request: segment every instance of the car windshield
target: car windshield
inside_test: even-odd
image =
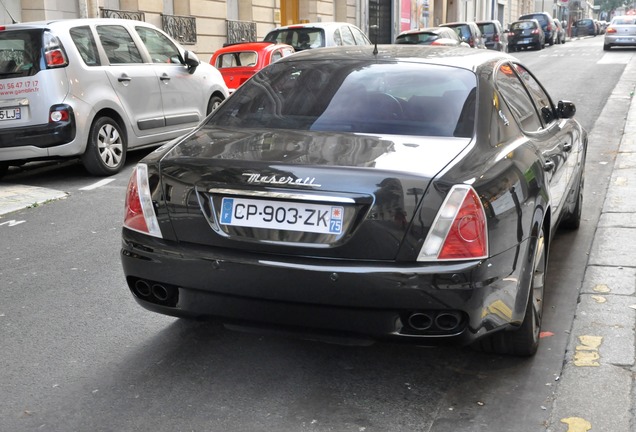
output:
[[[31,76],[36,74],[39,70],[39,62],[42,42],[42,35],[40,30],[15,30],[0,32],[0,77],[7,78],[13,78]]]
[[[257,62],[258,58],[258,54],[254,51],[240,51],[236,52],[224,53],[218,56],[214,66],[219,69],[236,67],[255,66]]]
[[[614,18],[614,19],[611,24],[616,25],[634,25],[636,22],[636,17],[623,17],[619,18]]]
[[[431,32],[419,32],[421,33],[416,33],[401,35],[397,36],[396,43],[399,44],[428,44],[440,38],[438,34]]]
[[[296,51],[301,51],[307,49],[316,48],[325,46],[324,30],[317,28],[290,28],[288,29],[282,29],[270,32],[265,38],[266,42],[284,43],[293,46]]]
[[[516,22],[512,24],[511,28],[514,30],[522,30],[534,28],[537,26],[532,22]]]
[[[473,137],[476,106],[476,76],[469,70],[444,66],[404,63],[380,63],[354,60],[325,63],[310,61],[275,64],[258,74],[244,85],[216,111],[208,121],[208,126],[240,128],[268,128],[357,133],[460,137]]]

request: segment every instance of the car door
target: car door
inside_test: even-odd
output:
[[[552,214],[558,214],[565,201],[568,184],[568,173],[567,160],[573,150],[573,138],[572,131],[563,129],[563,124],[558,121],[553,105],[549,97],[535,78],[521,65],[516,63],[510,64],[506,63],[499,68],[496,78],[496,85],[526,136],[536,148],[550,185],[550,202]]]
[[[211,92],[209,78],[207,84],[205,74],[190,71],[183,65],[179,48],[164,34],[152,28],[136,25],[135,29],[150,56],[152,63],[149,67],[154,73],[160,88],[165,126],[172,129],[194,126],[206,116],[207,104]]]
[[[162,104],[161,91],[158,80],[153,69],[143,61],[142,55],[127,29],[120,25],[97,25],[96,30],[99,37],[100,44],[108,61],[103,67],[112,87],[118,96],[124,110],[130,120],[135,135],[142,136],[154,134],[157,129],[165,126]]]

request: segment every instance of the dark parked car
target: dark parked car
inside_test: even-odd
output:
[[[507,34],[498,20],[493,20],[491,21],[480,21],[476,23],[482,33],[485,43],[486,48],[498,51],[507,51]]]
[[[545,12],[537,12],[521,15],[518,20],[532,19],[536,19],[540,24],[545,36],[545,43],[549,45],[553,45],[556,40],[556,29],[553,18],[549,13]]]
[[[443,27],[448,27],[454,29],[458,35],[462,40],[468,44],[473,48],[486,48],[484,39],[482,34],[479,28],[475,22],[455,22],[453,23],[448,23],[440,25]]]
[[[578,20],[573,24],[572,28],[572,32],[573,36],[577,37],[590,36],[596,36],[598,33],[597,27],[594,20],[587,18]]]
[[[401,340],[416,344],[463,343],[491,353],[533,355],[538,346],[550,245],[558,225],[577,229],[581,220],[587,134],[574,117],[574,103],[563,101],[555,103],[529,70],[513,57],[486,49],[394,45],[307,50],[281,59],[249,79],[194,132],[146,156],[135,168],[128,187],[121,256],[127,285],[140,306],[162,314],[196,318],[211,317],[246,327],[283,328],[317,337]]]
[[[398,44],[425,45],[463,46],[469,47],[468,43],[463,42],[454,29],[446,27],[433,27],[431,28],[415,29],[402,32],[397,36],[395,43]]]
[[[507,35],[508,41],[508,51],[511,52],[517,51],[521,49],[526,49],[533,48],[539,50],[543,49],[545,42],[545,35],[539,22],[534,19],[515,21],[511,25]]]

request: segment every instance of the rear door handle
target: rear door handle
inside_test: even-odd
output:
[[[161,81],[169,81],[171,79],[170,76],[168,76],[165,72],[160,78]]]
[[[122,74],[118,79],[119,82],[130,82],[132,80],[128,75],[124,74]]]

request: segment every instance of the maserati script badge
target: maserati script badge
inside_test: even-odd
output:
[[[291,185],[306,186],[311,187],[318,188],[322,187],[322,185],[315,183],[315,177],[298,178],[294,178],[289,176],[278,176],[274,175],[270,176],[266,176],[258,174],[248,173],[242,173],[242,177],[243,176],[247,177],[247,183],[261,184],[284,185]]]

